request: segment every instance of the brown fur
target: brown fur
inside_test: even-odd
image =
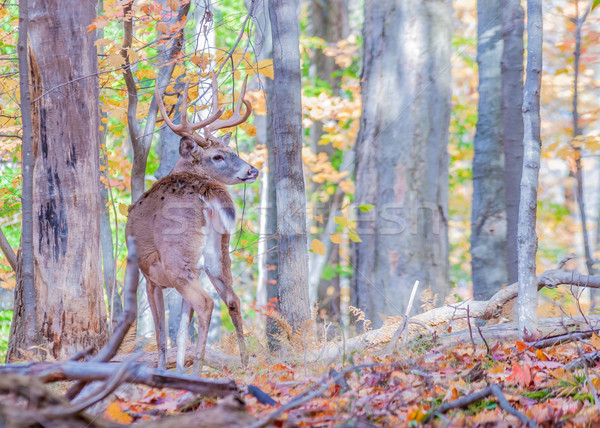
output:
[[[153,262],[162,260],[158,251],[161,242],[168,243],[176,242],[185,237],[187,246],[195,247],[194,251],[202,247],[203,242],[201,230],[206,223],[204,216],[206,212],[206,201],[218,201],[223,208],[235,209],[233,202],[225,186],[213,180],[209,176],[186,172],[178,172],[166,176],[158,181],[147,191],[129,209],[129,215],[126,231],[126,236],[135,236],[137,240],[137,246],[140,258],[140,268],[145,275]],[[195,267],[190,265],[196,261],[189,259],[190,269],[197,274]]]

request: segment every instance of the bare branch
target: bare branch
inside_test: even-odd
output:
[[[17,257],[1,228],[0,229],[0,249],[6,258],[11,267],[16,274],[17,268],[18,264]]]

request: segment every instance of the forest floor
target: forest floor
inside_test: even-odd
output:
[[[108,399],[90,409],[91,413],[122,424],[155,419],[187,412],[208,412],[205,418],[199,414],[197,420],[206,421],[202,426],[348,426],[360,427],[381,426],[531,426],[549,427],[598,426],[600,418],[597,390],[600,386],[600,367],[596,368],[600,346],[600,337],[594,335],[588,340],[578,340],[554,346],[533,347],[521,341],[491,342],[486,347],[473,344],[430,348],[426,346],[399,344],[400,350],[389,356],[377,351],[357,352],[346,359],[344,364],[324,361],[311,363],[269,364],[254,357],[246,369],[204,370],[202,377],[235,380],[241,391],[241,400],[200,398],[184,391],[124,385]],[[591,355],[592,363],[585,367],[574,367],[584,354]]]

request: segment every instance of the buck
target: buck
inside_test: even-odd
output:
[[[203,288],[199,280],[200,272],[204,270],[221,298],[225,302],[235,328],[242,364],[247,364],[248,357],[244,339],[239,299],[233,289],[229,248],[230,235],[235,225],[235,207],[225,185],[254,182],[258,175],[258,170],[239,158],[229,146],[231,133],[218,137],[213,134],[217,130],[236,126],[247,120],[252,110],[250,102],[244,99],[246,80],[231,118],[224,120],[220,119],[223,112],[218,106],[218,91],[216,77],[212,77],[212,113],[208,118],[197,123],[189,123],[187,116],[187,98],[189,82],[184,88],[181,111],[181,125],[172,124],[157,90],[155,98],[164,121],[173,132],[181,137],[179,149],[180,157],[170,174],[159,180],[130,207],[125,235],[135,237],[139,255],[139,266],[146,279],[146,290],[154,321],[158,355],[158,368],[166,368],[166,346],[165,313],[162,289],[175,288],[183,298],[181,323],[177,336],[177,371],[183,371],[188,330],[193,310],[197,313],[198,328],[195,371],[202,366],[213,306],[213,301]],[[241,115],[242,103],[246,111]]]

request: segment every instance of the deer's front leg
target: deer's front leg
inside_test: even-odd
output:
[[[240,300],[233,290],[233,284],[231,270],[231,260],[229,254],[229,234],[224,234],[220,235],[215,233],[206,243],[204,250],[204,268],[212,283],[221,298],[227,306],[231,318],[234,325],[241,357],[243,365],[247,365],[248,361],[248,355],[243,332],[243,321],[241,313],[241,309]]]

